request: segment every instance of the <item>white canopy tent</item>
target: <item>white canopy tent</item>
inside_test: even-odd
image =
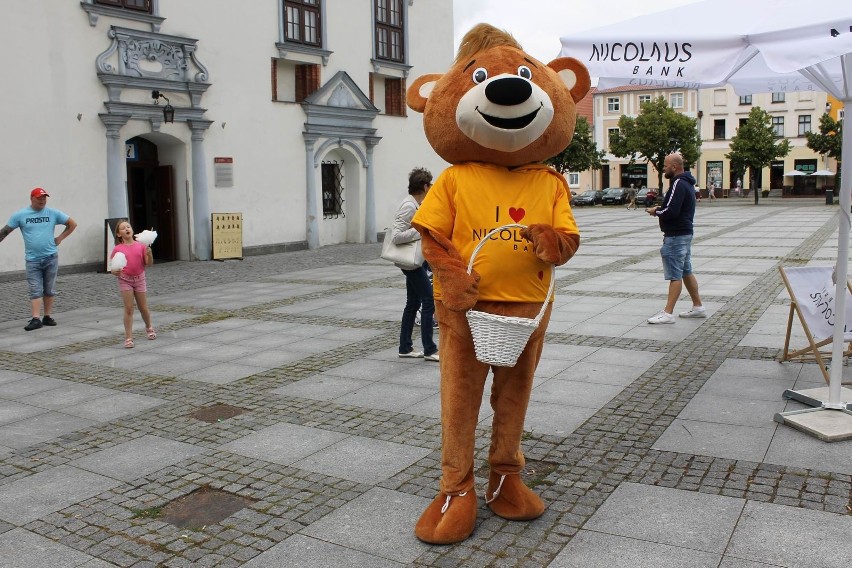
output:
[[[848,106],[852,103],[852,2],[837,0],[748,0],[705,0],[699,2],[635,18],[562,38],[562,55],[575,57],[587,66],[591,76],[599,78],[598,87],[602,89],[626,85],[654,88],[703,88],[730,84],[739,96],[755,93],[815,90],[828,92]],[[848,269],[852,175],[852,130],[846,113],[842,154],[843,169],[841,179],[835,313],[845,313],[845,291]],[[846,413],[846,403],[841,401],[843,326],[837,324],[832,343],[832,360],[828,400],[822,403],[822,408],[844,411],[836,413],[847,421],[852,438],[852,414]]]

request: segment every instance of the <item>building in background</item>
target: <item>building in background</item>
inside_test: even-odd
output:
[[[770,166],[755,173],[755,188],[777,190],[776,194],[787,196],[810,196],[821,194],[825,187],[833,187],[833,178],[821,176],[784,176],[794,170],[807,174],[826,169],[836,170],[835,159],[828,160],[807,147],[806,132],[818,131],[820,116],[832,110],[825,92],[811,91],[763,93],[744,96],[737,96],[730,86],[716,88],[702,89],[700,93],[702,148],[702,166],[698,171],[709,183],[718,182],[720,188],[734,188],[740,172],[732,171],[729,160],[724,157],[730,150],[731,139],[741,124],[745,123],[752,108],[758,106],[770,114],[777,138],[785,138],[790,142],[791,150],[787,156],[774,162]],[[744,189],[751,190],[751,182],[746,176],[742,180]]]
[[[593,104],[595,140],[599,147],[607,152],[608,163],[598,172],[599,188],[604,189],[610,187],[629,187],[632,183],[636,188],[647,187],[656,187],[658,175],[653,165],[638,161],[631,166],[629,159],[617,157],[609,152],[609,140],[611,135],[619,129],[618,122],[622,115],[634,117],[639,115],[641,104],[663,96],[672,109],[694,118],[698,117],[698,91],[694,89],[654,89],[647,86],[626,86],[595,91]]]
[[[446,165],[426,142],[419,113],[407,113],[404,90],[414,76],[446,70],[453,60],[452,0],[258,0],[238,4],[200,0],[84,0],[80,2],[32,0],[9,6],[0,28],[8,56],[0,107],[3,123],[0,210],[6,217],[27,203],[28,190],[39,185],[51,193],[50,204],[69,213],[80,227],[62,248],[62,268],[90,269],[103,261],[106,219],[128,216],[135,228],[156,228],[155,259],[210,259],[212,213],[241,213],[243,253],[247,255],[348,242],[375,242],[406,192],[407,174],[414,166],[426,166],[437,176]],[[23,254],[13,233],[0,248],[0,274],[23,270]],[[162,111],[168,104],[174,121]]]
[[[698,120],[702,142],[700,158],[691,171],[706,194],[706,188],[715,185],[722,194],[735,187],[739,172],[733,172],[725,155],[730,152],[731,139],[754,106],[759,106],[770,114],[778,136],[788,139],[791,145],[791,154],[756,173],[755,187],[779,190],[776,194],[790,197],[820,195],[827,188],[833,188],[834,178],[830,176],[784,176],[793,169],[808,174],[821,170],[836,171],[836,160],[823,157],[806,147],[806,132],[818,130],[820,117],[827,111],[836,119],[843,111],[841,103],[821,91],[765,93],[739,97],[730,86],[702,89],[650,89],[646,86],[626,86],[595,91],[593,103],[595,139],[599,147],[607,151],[609,165],[597,173],[600,187],[656,186],[657,172],[652,165],[639,162],[631,166],[626,158],[620,158],[609,153],[609,137],[617,131],[620,115],[638,116],[641,103],[663,96],[671,108]],[[751,190],[751,180],[742,179],[743,188]]]

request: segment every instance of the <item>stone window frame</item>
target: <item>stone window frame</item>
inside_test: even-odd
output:
[[[150,0],[150,13],[121,7],[104,5],[95,3],[95,0],[82,0],[80,3],[83,10],[87,12],[90,26],[95,27],[100,16],[111,17],[150,24],[152,32],[159,32],[162,24],[166,19],[160,15],[159,4],[159,0]]]

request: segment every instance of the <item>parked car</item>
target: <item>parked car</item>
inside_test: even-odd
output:
[[[602,191],[598,190],[587,190],[571,199],[571,206],[584,206],[588,205],[593,206],[602,202]]]
[[[658,198],[658,193],[656,189],[652,188],[642,187],[637,193],[636,200],[637,206],[642,205],[646,207],[650,207],[656,203]]]
[[[616,204],[626,204],[627,194],[626,189],[620,188],[609,188],[603,192],[603,199],[602,201],[603,205]]]

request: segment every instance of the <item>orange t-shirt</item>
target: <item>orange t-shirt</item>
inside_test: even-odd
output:
[[[579,234],[570,206],[568,187],[563,176],[546,165],[534,164],[511,169],[491,164],[469,162],[451,166],[439,176],[413,218],[414,222],[451,240],[465,262],[469,262],[475,248],[490,230],[511,223],[552,225],[556,231],[567,234]],[[532,244],[520,236],[520,228],[509,228],[492,236],[476,255],[474,267],[480,275],[479,298],[483,300],[517,302],[543,302],[550,283],[551,267],[535,256]],[[440,284],[436,278],[434,286],[435,299],[442,299]]]

